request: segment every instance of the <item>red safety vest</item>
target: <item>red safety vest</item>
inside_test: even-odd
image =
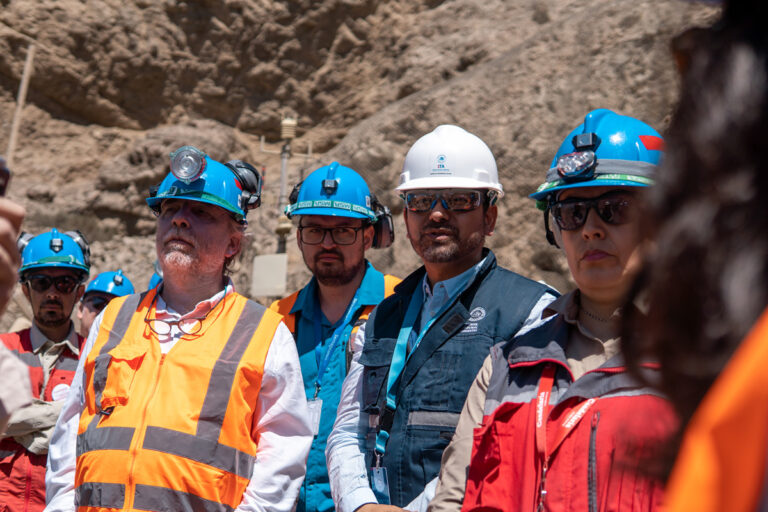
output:
[[[10,511],[17,512],[39,512],[45,508],[45,487],[46,455],[37,455],[30,452],[11,438],[5,438],[0,441],[0,512]],[[31,328],[24,330],[0,335],[2,343],[28,366],[32,391],[35,397],[47,401],[53,401],[52,393],[56,386],[63,385],[69,386],[74,376],[78,361],[78,355],[65,347],[55,365],[44,388],[45,377],[39,356],[33,352],[30,337]],[[78,343],[81,348],[84,339],[78,335]]]

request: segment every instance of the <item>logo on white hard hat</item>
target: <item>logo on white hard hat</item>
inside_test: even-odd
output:
[[[443,153],[437,156],[435,165],[432,169],[430,175],[442,175],[451,174],[450,168],[447,168],[447,158]]]

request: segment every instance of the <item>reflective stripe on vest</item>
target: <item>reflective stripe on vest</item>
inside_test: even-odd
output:
[[[237,506],[248,483],[255,459],[256,443],[250,434],[267,350],[281,317],[237,294],[231,294],[205,318],[200,336],[183,339],[168,355],[162,355],[143,319],[155,292],[150,290],[145,297],[132,296],[106,312],[96,344],[102,347],[86,360],[86,385],[86,409],[82,414],[77,444],[78,464],[76,494],[79,506],[152,510],[229,511]],[[111,364],[129,359],[131,393],[110,381]],[[174,376],[206,387],[199,389],[182,385],[183,390],[174,387]],[[152,371],[158,378],[148,383],[152,376]],[[165,415],[170,403],[174,409]],[[187,431],[170,428],[179,425]],[[143,377],[134,378],[141,370]]]

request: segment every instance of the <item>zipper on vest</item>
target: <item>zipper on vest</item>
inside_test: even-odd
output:
[[[598,411],[592,415],[589,450],[588,471],[588,490],[589,512],[597,512],[598,508],[597,503],[597,472],[596,449],[596,442],[597,432],[600,416],[600,412]]]
[[[143,443],[145,435],[146,422],[146,418],[149,406],[155,395],[158,386],[160,374],[162,369],[166,354],[161,354],[161,358],[157,367],[152,389],[143,409],[140,423],[138,429],[138,433],[136,441],[134,445],[131,449],[131,461],[128,476],[128,484],[126,488],[125,510],[132,510],[135,496],[135,488],[134,473],[137,454]]]

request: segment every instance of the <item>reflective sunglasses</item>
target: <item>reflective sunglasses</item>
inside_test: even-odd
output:
[[[436,206],[438,199],[445,210],[461,212],[472,211],[482,204],[484,197],[483,192],[476,190],[468,190],[458,189],[438,192],[436,191],[417,191],[407,192],[404,196],[405,204],[409,211],[421,213],[430,211]]]
[[[619,192],[613,191],[591,199],[574,198],[555,202],[550,207],[553,217],[558,225],[562,230],[571,231],[581,228],[585,223],[590,209],[594,209],[600,218],[605,222],[612,225],[618,225],[627,223],[632,219],[631,208],[635,198],[626,192]]]
[[[327,228],[316,226],[298,226],[299,237],[302,242],[309,245],[317,245],[322,243],[325,238],[326,233],[330,233],[332,241],[338,245],[351,245],[356,241],[358,232],[366,226],[352,227],[341,227]]]
[[[53,284],[57,291],[63,294],[70,294],[80,282],[78,279],[68,275],[53,277],[41,274],[29,275],[25,280],[33,290],[39,293],[46,292]]]

